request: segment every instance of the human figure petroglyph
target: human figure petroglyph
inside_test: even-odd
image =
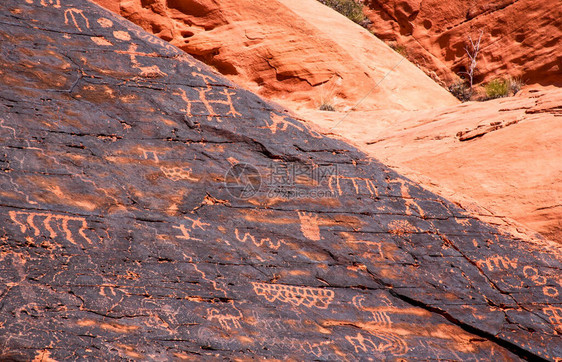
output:
[[[236,227],[235,230],[235,236],[237,240],[243,243],[247,241],[251,241],[255,246],[260,247],[265,245],[275,250],[277,250],[280,246],[283,241],[284,240],[273,241],[269,238],[256,239],[255,237],[248,232],[245,232],[243,236],[241,236],[241,231],[240,233]]]
[[[298,212],[299,220],[300,218],[300,223],[301,231],[305,237],[311,240],[315,241],[319,241],[321,238],[318,220],[318,215],[310,213],[302,212]]]
[[[265,297],[269,302],[273,302],[279,300],[280,302],[289,303],[294,306],[298,306],[303,305],[307,307],[316,307],[322,309],[327,309],[329,305],[333,300],[334,296],[334,292],[328,289],[307,287],[301,287],[278,284],[269,284],[252,282],[253,287],[256,294]]]
[[[28,230],[32,232],[34,236],[39,236],[41,233],[41,226],[48,232],[50,238],[54,239],[59,236],[59,235],[56,229],[62,230],[62,232],[65,236],[66,240],[75,245],[77,245],[75,232],[70,229],[71,225],[78,225],[78,235],[89,244],[93,244],[91,239],[85,233],[88,228],[87,220],[83,217],[37,212],[9,211],[10,219],[19,226],[22,233],[25,234]]]
[[[378,192],[376,187],[374,183],[369,179],[362,178],[356,177],[349,177],[337,175],[330,175],[328,179],[328,185],[332,193],[338,192],[336,193],[341,196],[343,195],[342,185],[344,181],[350,182],[354,188],[356,194],[360,194],[364,189],[372,196],[378,196]],[[335,181],[335,187],[333,186]]]
[[[195,219],[189,218],[190,217],[186,217],[184,218],[192,223],[191,228],[193,229],[198,228],[204,231],[207,230],[203,227],[206,226],[210,226],[210,224],[202,222],[201,222],[199,218]]]
[[[197,72],[192,72],[192,75],[201,78],[205,83],[207,87],[195,89],[198,93],[198,98],[194,99],[190,98],[185,90],[180,88],[173,93],[179,96],[186,104],[185,108],[180,110],[188,117],[194,117],[192,112],[194,104],[202,104],[205,108],[207,112],[206,118],[209,122],[214,116],[217,122],[222,122],[222,118],[218,116],[221,114],[214,109],[218,105],[226,105],[229,109],[226,113],[226,115],[236,118],[242,115],[235,109],[232,98],[236,93],[226,88],[224,88],[217,94],[222,96],[221,99],[208,99],[209,92],[213,92],[214,88],[210,85],[209,81],[213,81],[216,79],[211,76]]]
[[[90,26],[88,18],[84,15],[83,10],[78,9],[74,8],[69,8],[71,9],[66,9],[64,13],[65,24],[68,25],[70,20],[71,20],[74,25],[79,32],[82,32],[82,29],[79,24],[80,23],[78,19],[83,19],[85,24],[86,28],[90,28]]]

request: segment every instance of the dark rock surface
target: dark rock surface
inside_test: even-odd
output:
[[[321,136],[249,92],[239,89],[180,51],[93,4],[79,0],[9,0],[0,2],[0,357],[15,360],[113,359],[292,358],[299,360],[434,359],[467,360],[562,359],[561,251],[546,241],[516,239],[484,224],[445,200],[426,191],[344,143]]]

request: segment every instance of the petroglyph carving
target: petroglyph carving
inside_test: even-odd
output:
[[[499,270],[505,270],[510,268],[517,269],[517,259],[511,259],[507,257],[496,256],[494,257],[490,257],[485,260],[476,261],[477,266],[481,268],[484,266],[490,271]]]
[[[68,26],[70,19],[78,31],[82,32],[82,28],[79,25],[81,21],[79,21],[80,18],[83,19],[86,28],[90,28],[90,26],[88,18],[84,15],[83,10],[72,8],[71,9],[67,9],[64,13],[65,23]],[[60,3],[59,6],[60,8]]]
[[[48,7],[46,6],[51,6],[55,8],[59,8],[61,7],[60,0],[41,0],[40,3],[43,6]]]
[[[536,268],[529,266],[525,266],[523,269],[524,276],[530,279],[537,285],[545,285],[547,281],[545,277],[538,274],[538,270]]]
[[[226,105],[229,109],[225,114],[234,117],[238,117],[242,115],[238,112],[237,112],[232,101],[232,96],[236,94],[236,93],[225,88],[221,92],[217,93],[222,96],[223,99],[208,99],[208,93],[214,90],[208,81],[214,81],[213,77],[197,72],[192,72],[192,75],[201,78],[207,86],[206,88],[198,88],[197,91],[200,96],[196,99],[190,99],[185,90],[181,89],[174,93],[175,95],[179,95],[186,104],[186,108],[180,110],[186,113],[187,118],[193,116],[192,112],[194,104],[202,104],[205,108],[207,112],[207,120],[211,120],[214,116],[218,122],[222,122],[222,119],[217,115],[221,112],[216,112],[214,108],[217,105]]]
[[[388,308],[364,307],[365,297],[361,295],[357,295],[353,297],[352,302],[355,307],[360,310],[370,312],[372,315],[374,322],[379,325],[390,328],[392,324],[391,320],[387,313],[383,310]]]
[[[345,232],[344,231],[341,235],[345,237],[347,242],[351,244],[363,244],[369,247],[369,251],[372,252],[377,252],[379,257],[382,259],[384,256],[382,248],[382,243],[380,242],[371,241],[367,240],[356,240],[354,236],[349,233]]]
[[[110,20],[106,18],[99,18],[97,21],[98,24],[103,28],[109,28],[113,26],[113,22]]]
[[[317,241],[321,239],[318,221],[318,215],[310,213],[302,212],[298,212],[299,217],[301,225],[301,230],[304,236],[310,240]]]
[[[9,212],[11,220],[19,226],[22,233],[25,234],[28,230],[32,232],[34,236],[40,236],[42,227],[48,232],[50,238],[54,239],[60,234],[56,231],[62,231],[67,241],[77,246],[75,231],[70,228],[78,224],[78,235],[89,244],[93,244],[91,239],[85,233],[88,228],[86,218],[73,216],[52,214],[51,213],[13,211]]]
[[[545,286],[544,288],[543,286],[543,293],[545,296],[553,298],[558,296],[559,294],[559,290],[554,287],[549,286]]]
[[[388,353],[394,355],[404,355],[408,350],[407,345],[403,339],[398,336],[385,333],[376,333],[378,334],[365,337],[359,332],[356,337],[346,336],[346,340],[353,345],[356,353],[360,352],[369,353],[375,352],[382,353]]]
[[[146,150],[142,148],[139,149],[142,151],[144,159],[146,159],[148,160],[152,158],[156,163],[160,163],[159,162],[158,154],[154,151]]]
[[[553,324],[558,326],[562,326],[562,307],[549,306],[544,308],[543,307],[543,312],[549,317],[549,321]]]
[[[192,169],[188,167],[169,167],[161,166],[160,169],[164,174],[168,178],[173,181],[187,180],[190,181],[199,181],[199,179],[191,176]]]
[[[184,224],[180,224],[179,226],[173,226],[173,228],[178,229],[181,233],[181,235],[176,235],[177,240],[178,239],[185,240],[190,240],[201,241],[201,239],[195,238],[190,235],[190,232],[192,232],[191,228],[188,229]]]
[[[145,56],[149,56],[149,54],[141,53],[137,53],[138,46],[137,44],[131,43],[127,52],[126,52],[130,57],[131,63],[133,67],[139,70],[142,77],[151,78],[155,78],[160,77],[168,75],[161,71],[157,65],[146,66],[142,66],[137,59],[137,55]],[[117,53],[122,53],[121,51]]]
[[[210,224],[202,222],[201,222],[199,218],[195,219],[192,219],[188,217],[186,217],[184,218],[192,223],[191,229],[199,228],[200,229],[204,231],[207,230],[203,227],[206,226],[210,226]]]
[[[163,47],[167,50],[180,55],[180,51],[174,47],[174,46],[159,38],[145,31],[142,31],[136,28],[130,27],[129,26],[129,30],[130,30],[140,39],[154,45],[158,45]]]
[[[261,240],[257,240],[254,236],[247,232],[241,237],[240,233],[237,228],[236,230],[235,228],[235,235],[238,241],[244,243],[249,240],[250,241],[255,245],[259,247],[266,245],[275,250],[277,250],[280,246],[283,241],[284,240],[274,241],[273,241],[269,238],[262,238]]]
[[[334,296],[334,292],[328,289],[307,287],[301,287],[277,284],[269,284],[252,282],[253,287],[256,294],[265,297],[269,302],[273,302],[277,300],[284,303],[289,303],[296,307],[302,305],[309,307],[316,307],[322,309],[326,309],[333,300]]]
[[[357,177],[350,177],[335,175],[331,175],[328,180],[328,185],[330,189],[333,193],[337,191],[338,195],[343,195],[342,185],[345,182],[349,182],[353,185],[356,194],[360,194],[364,189],[372,196],[378,196],[378,192],[376,186],[371,180]],[[333,186],[335,181],[335,187]]]
[[[131,39],[131,37],[129,33],[125,31],[114,31],[113,34],[114,37],[119,40],[126,41],[130,41]]]
[[[410,195],[409,192],[409,187],[406,180],[402,179],[394,179],[389,181],[389,183],[391,182],[395,182],[400,183],[401,191],[401,195],[406,204],[406,214],[411,215],[412,213],[411,209],[414,207],[416,208],[418,212],[421,217],[424,217],[424,212],[421,208]]]
[[[91,37],[91,40],[95,43],[102,46],[112,46],[113,44],[105,39],[106,38],[100,37]]]
[[[269,124],[267,120],[264,120],[264,121],[266,125],[271,131],[274,135],[278,130],[282,131],[286,131],[290,125],[291,126],[300,131],[304,131],[304,129],[298,125],[287,121],[285,117],[283,116],[277,115],[276,113],[272,112],[271,111],[270,116],[271,124],[270,122]]]
[[[229,330],[233,328],[240,328],[241,326],[240,324],[241,316],[236,316],[228,314],[221,314],[218,309],[211,308],[213,309],[208,309],[208,313],[207,317],[209,321],[217,320],[223,329]]]

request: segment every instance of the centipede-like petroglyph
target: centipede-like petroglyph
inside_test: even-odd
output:
[[[333,300],[334,296],[334,292],[331,290],[323,288],[302,287],[277,284],[269,284],[252,282],[255,294],[265,297],[269,302],[274,302],[277,300],[284,303],[288,303],[296,307],[302,305],[310,308],[314,307],[322,309],[327,309],[329,305]]]

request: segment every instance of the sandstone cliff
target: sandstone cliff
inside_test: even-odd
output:
[[[482,42],[476,73],[476,82],[488,81],[500,77],[520,77],[526,84],[562,85],[562,2],[558,0],[483,0],[469,1],[457,0],[451,1],[429,0],[393,0],[387,1],[365,0],[365,12],[372,22],[370,28],[380,39],[398,44],[410,59],[430,74],[434,73],[445,85],[453,82],[460,72],[466,71],[468,63],[464,47],[468,45],[468,36],[477,39],[482,31]]]
[[[456,100],[421,71],[363,28],[315,0],[278,0],[270,1],[234,0],[223,1],[199,0],[180,1],[148,0],[119,1],[95,0],[101,4],[208,64],[230,79],[261,95],[277,101],[292,108],[318,108],[323,104],[330,104],[340,110],[350,109],[366,96],[358,109],[425,109],[455,104]]]

